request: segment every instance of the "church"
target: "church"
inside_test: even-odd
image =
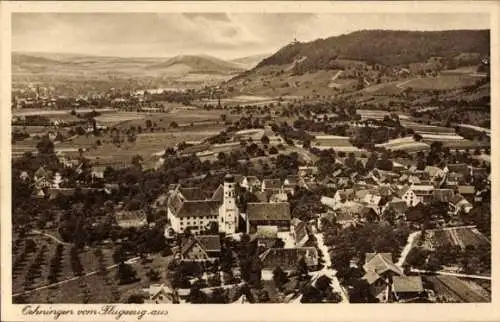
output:
[[[177,233],[183,233],[188,227],[193,234],[199,234],[209,228],[212,223],[217,223],[219,232],[229,234],[235,234],[238,230],[238,224],[240,215],[239,210],[236,204],[236,182],[233,176],[229,174],[224,177],[224,181],[213,194],[212,196],[205,196],[203,192],[200,188],[183,188],[178,185],[171,187],[167,203],[167,214],[172,230]]]

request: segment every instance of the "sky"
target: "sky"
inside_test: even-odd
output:
[[[13,13],[12,18],[12,50],[28,52],[69,53],[108,56],[135,57],[172,57],[178,55],[209,55],[225,59],[231,59],[260,54],[271,54],[295,39],[302,42],[339,35],[363,29],[418,30],[489,29],[489,18],[487,14],[469,13],[397,14],[333,14],[289,13],[224,13]]]

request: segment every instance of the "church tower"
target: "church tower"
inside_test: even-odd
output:
[[[223,203],[219,210],[219,232],[223,232],[227,234],[232,234],[237,232],[238,226],[239,216],[239,212],[238,208],[236,204],[236,197],[235,180],[233,176],[228,173],[224,178],[223,189],[224,195],[223,199]]]

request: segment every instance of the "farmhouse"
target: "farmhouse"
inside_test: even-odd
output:
[[[288,272],[295,270],[297,268],[299,261],[303,258],[307,266],[311,269],[317,268],[319,262],[319,258],[317,250],[315,247],[302,247],[298,248],[270,248],[260,255],[260,259],[262,263],[262,270],[265,271],[272,272],[278,265],[283,271]]]
[[[408,207],[413,207],[417,205],[420,201],[420,200],[411,188],[412,187],[407,186],[397,191],[396,195],[404,201],[405,201]]]
[[[461,195],[460,194],[456,194],[450,198],[449,204],[450,212],[455,215],[456,215],[461,211],[465,211],[463,212],[468,213],[473,207],[471,203],[465,198]]]
[[[216,259],[219,255],[221,250],[220,237],[219,235],[201,235],[188,238],[183,241],[180,252],[180,256],[181,260],[186,261],[212,261]]]
[[[394,276],[393,279],[392,289],[395,300],[401,302],[407,302],[418,298],[422,296],[425,292],[422,280],[420,276]]]
[[[365,256],[365,264],[362,266],[366,273],[363,277],[368,283],[370,286],[370,291],[374,297],[378,299],[381,302],[385,302],[389,301],[390,292],[389,291],[394,277],[404,275],[401,269],[392,262],[392,253],[367,253]]]
[[[241,187],[245,188],[250,191],[258,190],[261,186],[262,184],[260,180],[255,176],[243,176],[238,182]]]
[[[403,200],[399,198],[395,197],[392,200],[385,204],[382,210],[382,212],[388,211],[392,211],[395,213],[396,217],[400,217],[405,215],[405,214],[408,209],[408,204]]]
[[[140,210],[141,211],[122,211],[116,212],[115,217],[116,223],[122,228],[128,228],[133,227],[137,228],[146,226],[147,225],[147,221],[146,214],[145,212]]]
[[[352,189],[340,189],[342,190],[337,190],[333,198],[335,203],[343,203],[347,201],[354,200],[356,197],[355,191]]]
[[[454,193],[453,189],[436,189],[432,191],[433,199],[434,201],[439,202],[443,202],[448,203],[453,195],[454,195]]]
[[[278,228],[275,226],[260,226],[259,228],[258,226],[256,233],[251,236],[251,240],[256,240],[259,247],[271,248],[276,246],[276,244],[279,238],[278,237]]]
[[[147,295],[147,299],[143,302],[146,304],[179,304],[179,299],[178,294],[165,284],[152,284],[146,289],[142,289]]]
[[[428,203],[432,201],[434,186],[430,185],[413,185],[412,184],[411,189],[420,201],[424,203]]]
[[[246,211],[247,229],[247,233],[255,233],[259,226],[276,226],[279,231],[290,231],[290,222],[291,218],[290,211],[290,207],[288,202],[276,203],[266,203],[262,202],[260,203],[248,203]]]
[[[444,169],[445,172],[448,173],[458,173],[464,176],[468,176],[470,173],[469,165],[461,163],[460,164],[456,163],[458,164],[447,164]]]
[[[282,184],[281,179],[264,179],[262,182],[261,191],[264,192],[278,193],[280,192],[282,188]]]
[[[457,187],[457,193],[461,195],[470,202],[474,202],[475,198],[474,198],[476,193],[475,188],[474,186],[470,185],[461,185]]]

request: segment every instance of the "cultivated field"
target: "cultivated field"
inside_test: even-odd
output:
[[[444,127],[431,125],[423,124],[408,120],[402,120],[401,125],[407,128],[413,129],[416,133],[422,134],[447,135],[455,135],[455,129],[453,128]]]
[[[55,253],[57,245],[61,243],[56,240],[44,235],[33,235],[27,238],[17,240],[14,238],[12,255],[13,271],[13,282],[12,286],[13,294],[21,293],[45,286],[50,284],[48,278],[50,271],[51,259]],[[67,244],[62,244],[61,269],[57,276],[57,281],[60,281],[72,278],[76,276],[71,264],[70,255],[71,245]],[[98,269],[98,262],[91,250],[87,249],[79,253],[79,257],[84,270],[84,274]],[[25,253],[24,249],[27,239],[32,239],[35,243],[35,249],[29,253]],[[108,248],[102,248],[103,256],[107,261],[111,261],[112,249]],[[40,258],[40,270],[34,268],[37,256]],[[27,278],[30,270],[34,277],[31,282],[27,282]],[[40,299],[42,303],[45,300]]]
[[[347,153],[352,152],[358,153],[367,152],[364,150],[356,147],[352,145],[349,141],[349,137],[345,136],[323,135],[318,135],[313,139],[311,143],[311,147],[322,150],[325,149],[332,149],[338,152],[343,152]]]
[[[431,230],[426,233],[426,238],[423,246],[430,249],[434,249],[440,245],[447,246],[458,246],[464,249],[469,245],[476,247],[480,245],[487,245],[491,242],[475,228],[465,227],[459,228],[454,228],[438,230]]]
[[[51,116],[59,116],[69,114],[71,113],[71,110],[67,109],[64,110],[42,109],[25,108],[20,110],[13,110],[12,113],[13,116],[32,116],[36,115]],[[75,109],[75,113],[88,113],[93,110],[90,108],[83,108],[79,109]],[[102,113],[109,112],[113,112],[114,110],[110,108],[104,108],[100,109],[94,109],[97,111]]]
[[[146,113],[136,112],[115,111],[110,113],[104,113],[101,115],[94,118],[97,122],[107,126],[113,126],[120,123],[131,120],[141,120],[146,117]]]
[[[114,264],[111,256],[112,250],[103,250],[103,257],[101,261],[93,250],[86,251],[87,257],[94,262],[90,266],[82,259],[82,264],[85,271],[84,276],[79,277],[75,277],[70,274],[59,278],[60,284],[37,290],[36,289],[23,296],[28,300],[33,303],[124,303],[131,294],[141,294],[143,288],[148,288],[151,283],[163,283],[170,284],[166,274],[166,268],[168,264],[172,259],[172,256],[166,257],[157,256],[153,257],[149,263],[141,263],[140,259],[130,264],[137,273],[138,281],[130,284],[120,285],[116,278],[117,268]],[[152,282],[148,277],[147,273],[150,269],[155,269],[159,274],[161,280]],[[65,255],[63,262],[63,269],[68,271],[69,260]],[[99,269],[100,265],[107,269]]]
[[[411,137],[406,137],[404,138],[400,138],[389,141],[385,143],[375,145],[376,147],[383,148],[387,149],[391,151],[399,151],[414,152],[428,150],[431,148],[427,143],[421,142],[417,142]]]
[[[491,296],[483,289],[478,285],[471,281],[462,280],[453,276],[425,276],[424,279],[432,284],[436,297],[440,297],[441,301],[452,302],[470,303],[491,302]]]

